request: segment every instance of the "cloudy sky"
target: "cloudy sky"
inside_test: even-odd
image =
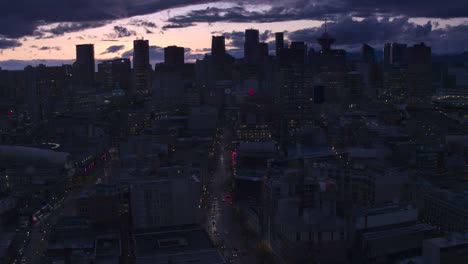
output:
[[[242,56],[243,32],[246,28],[260,29],[262,41],[271,42],[274,32],[284,31],[289,40],[306,41],[314,48],[316,37],[326,29],[337,39],[337,46],[355,51],[364,42],[381,49],[384,42],[401,42],[412,44],[423,41],[431,45],[435,53],[459,53],[468,50],[468,0],[262,0],[248,0],[227,1],[205,0],[16,0],[0,2],[0,67],[12,69],[21,68],[28,64],[44,63],[54,65],[73,62],[75,55],[75,44],[94,43],[96,59],[101,60],[119,57],[132,57],[132,41],[136,38],[149,39],[151,47],[151,58],[153,63],[162,60],[162,47],[173,45],[186,47],[186,59],[191,60],[199,58],[209,51],[211,35],[223,35],[227,37],[230,53],[236,56]]]

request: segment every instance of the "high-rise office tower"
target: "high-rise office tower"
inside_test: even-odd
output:
[[[301,65],[306,64],[307,54],[308,50],[307,49],[307,44],[304,42],[291,42],[287,55],[289,60],[291,64],[297,64]]]
[[[408,92],[408,96],[411,97],[421,99],[426,99],[430,98],[433,94],[432,83],[432,68],[431,51],[431,47],[427,46],[423,43],[408,48],[407,57],[407,62],[408,70],[407,74]]]
[[[387,43],[384,47],[384,61],[383,84],[383,89],[380,94],[388,98],[393,100],[400,101],[406,98],[408,90],[407,83],[407,44],[391,43]]]
[[[245,61],[248,63],[255,63],[258,59],[259,33],[259,31],[254,29],[249,29],[245,31],[244,55]]]
[[[260,62],[264,63],[268,61],[269,53],[269,47],[268,43],[264,42],[260,43],[259,43],[258,47],[259,61]]]
[[[336,41],[333,37],[327,33],[324,34],[316,40],[321,46],[321,51],[316,55],[317,63],[317,70],[319,73],[319,77],[322,81],[325,87],[325,97],[328,102],[339,102],[346,99],[344,91],[346,79],[346,52],[343,50],[332,49],[332,44]]]
[[[201,185],[189,171],[183,168],[175,166],[176,167],[169,167],[159,168],[157,177],[146,179],[133,179],[131,183],[131,193],[130,198],[133,224],[135,228],[155,228],[180,225],[185,225],[197,223],[200,212],[198,206],[201,190]]]
[[[284,33],[282,32],[277,32],[279,33],[275,33],[275,38],[276,52],[276,56],[279,57],[281,56],[281,53],[284,48]]]
[[[135,79],[135,92],[138,94],[147,94],[149,90],[151,78],[150,74],[151,68],[149,58],[149,40],[138,39],[134,41],[133,67]]]
[[[384,53],[383,64],[385,69],[389,68],[391,64],[390,59],[391,55],[391,45],[390,43],[386,43],[384,46]]]
[[[313,118],[314,88],[314,75],[311,68],[300,65],[292,65],[289,67],[285,67],[281,68],[278,79],[280,88],[278,101],[281,108],[281,112],[288,125],[289,128],[297,127],[305,124]]]
[[[384,67],[385,65],[387,69],[388,67],[389,66],[394,66],[398,67],[405,66],[407,61],[407,46],[406,44],[394,43],[387,43],[384,47]]]
[[[213,36],[212,39],[211,54],[216,57],[220,57],[224,56],[226,52],[225,45],[225,37],[223,36]]]
[[[179,66],[184,64],[184,54],[185,52],[183,47],[171,46],[164,48],[164,63],[169,66]]]
[[[82,44],[76,46],[76,60],[73,66],[74,68],[74,79],[77,83],[86,84],[92,84],[94,81],[95,69],[94,48],[94,44]]]
[[[36,67],[29,66],[25,68],[25,79],[27,99],[27,103],[31,121],[32,126],[36,127],[43,123],[47,120],[49,111],[48,107],[50,98],[48,93],[50,88],[49,86],[50,82],[48,77],[47,72],[46,66],[42,64]]]
[[[374,63],[375,61],[375,49],[370,46],[367,44],[363,44],[361,50],[362,56],[362,60],[365,62],[370,63]]]
[[[131,64],[130,59],[116,59],[112,60],[104,61],[98,64],[98,75],[100,80],[102,84],[101,87],[106,91],[111,91],[115,88],[117,84],[126,91],[130,90],[131,70]]]
[[[331,46],[335,41],[335,40],[332,36],[325,32],[322,36],[317,39],[317,40],[321,47],[321,51],[323,52],[327,52],[331,50]]]
[[[381,70],[379,66],[375,60],[375,49],[367,44],[363,44],[361,48],[361,61],[356,63],[356,71],[362,75],[364,87],[363,88],[363,96],[367,98],[374,98],[377,94],[377,90],[381,88]]]

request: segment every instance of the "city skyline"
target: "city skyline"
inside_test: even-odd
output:
[[[0,5],[0,264],[149,264],[188,263],[225,264],[468,264],[468,17],[467,0],[389,0],[222,0],[22,0]]]
[[[435,10],[422,11],[400,10],[389,12],[388,7],[370,8],[362,4],[360,13],[356,11],[360,6],[342,10],[325,5],[309,6],[315,1],[305,1],[307,7],[300,11],[297,0],[282,4],[278,0],[270,3],[258,1],[248,5],[242,2],[227,2],[198,4],[191,1],[187,1],[174,5],[160,1],[154,5],[161,5],[160,9],[149,8],[130,11],[135,7],[115,4],[109,6],[123,9],[121,15],[114,14],[106,17],[101,14],[109,11],[101,6],[95,17],[90,16],[84,19],[67,10],[69,17],[59,14],[56,19],[35,14],[35,19],[43,20],[40,24],[26,19],[26,11],[21,8],[14,9],[7,15],[13,18],[23,17],[25,26],[13,32],[21,23],[0,26],[0,67],[7,69],[20,69],[29,64],[60,65],[74,60],[74,45],[79,44],[92,43],[95,47],[97,60],[131,57],[133,39],[144,38],[149,40],[151,47],[151,64],[162,61],[164,47],[174,45],[186,47],[186,60],[190,62],[200,58],[210,51],[211,35],[225,35],[228,52],[237,57],[243,57],[242,50],[244,29],[251,28],[259,29],[263,41],[274,42],[274,32],[285,32],[286,40],[295,41],[304,41],[315,45],[315,39],[326,30],[336,37],[338,47],[357,52],[361,44],[366,43],[381,51],[385,42],[402,42],[410,45],[424,41],[431,46],[435,54],[458,53],[466,51],[468,18],[454,8],[444,11]],[[77,10],[88,10],[89,6],[79,2]],[[62,5],[54,5],[54,1],[49,1],[50,8],[60,8]],[[140,1],[144,5],[153,1]],[[270,43],[270,52],[275,46]]]

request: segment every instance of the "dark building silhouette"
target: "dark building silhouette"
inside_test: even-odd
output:
[[[131,64],[130,59],[121,58],[123,59],[108,60],[98,64],[98,74],[102,89],[106,91],[110,91],[114,89],[117,83],[118,83],[120,87],[124,89],[125,91],[129,91],[131,84]]]
[[[381,90],[382,78],[382,74],[380,65],[376,62],[375,55],[375,49],[367,44],[363,44],[361,48],[361,60],[355,64],[355,69],[363,78],[363,98],[375,98],[377,95],[377,91]]]
[[[399,101],[403,100],[406,98],[408,90],[407,83],[407,45],[398,43],[387,43],[384,47],[383,75],[383,89],[380,94],[388,98]]]
[[[321,45],[321,50],[316,54],[314,54],[316,58],[316,68],[320,78],[326,88],[325,91],[325,96],[329,102],[329,100],[341,101],[345,99],[346,93],[344,93],[346,78],[347,67],[346,66],[346,51],[333,49],[330,46],[336,41],[332,36],[325,32],[323,35],[316,40]]]
[[[375,49],[370,46],[367,44],[363,44],[362,48],[361,49],[362,59],[364,62],[371,63],[375,63]]]
[[[278,32],[276,33],[275,34],[276,56],[279,57],[281,56],[281,53],[284,48],[284,33],[282,32]]]
[[[268,43],[265,42],[259,43],[258,47],[259,61],[259,62],[264,63],[266,63],[268,61],[269,53],[269,47]]]
[[[408,48],[407,56],[408,56],[407,64],[408,70],[407,74],[408,90],[408,96],[417,99],[422,100],[426,100],[430,98],[433,94],[432,83],[432,67],[431,52],[431,48],[427,46],[423,43],[421,43]]]
[[[394,43],[386,43],[384,47],[384,65],[387,69],[390,66],[402,66],[406,65],[407,57],[407,46],[406,44]]]
[[[212,36],[212,41],[211,52],[212,56],[219,57],[220,57],[224,56],[226,52],[225,43],[225,37],[223,36]]]
[[[249,63],[255,63],[258,59],[259,35],[259,31],[254,29],[249,29],[245,31],[244,57],[246,62]]]
[[[279,78],[280,92],[278,100],[280,103],[281,109],[281,113],[289,128],[293,128],[304,125],[313,118],[314,88],[314,75],[311,69],[302,65],[292,65],[289,67],[285,67],[281,68]],[[323,97],[318,90],[317,95],[323,98]],[[320,102],[322,98],[317,98],[318,102]]]
[[[77,83],[86,84],[90,84],[94,83],[95,68],[94,49],[94,44],[82,44],[80,45],[76,45],[76,60],[73,66],[74,70],[74,79]]]
[[[296,42],[291,42],[288,49],[283,49],[284,56],[283,57],[282,63],[285,64],[292,64],[301,65],[306,64],[307,60],[307,44],[304,42],[294,41]]]
[[[164,48],[164,62],[166,65],[175,66],[183,65],[184,63],[184,54],[185,52],[183,47],[171,46]]]
[[[331,49],[331,45],[334,44],[335,40],[332,36],[325,32],[322,36],[317,39],[317,40],[321,47],[322,52],[329,52]]]
[[[325,88],[324,86],[320,84],[316,84],[315,86],[314,84],[314,93],[313,100],[315,104],[321,104],[325,102]]]
[[[151,75],[150,77],[151,68],[149,58],[149,41],[144,39],[138,40],[134,40],[134,45],[133,64],[135,91],[138,94],[147,94],[150,86]]]

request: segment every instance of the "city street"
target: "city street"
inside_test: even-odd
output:
[[[51,210],[50,214],[45,217],[40,221],[31,227],[30,236],[30,240],[25,242],[24,249],[24,254],[19,263],[25,263],[34,264],[39,263],[44,252],[47,248],[50,231],[62,216],[73,216],[75,212],[75,199],[79,194],[81,192],[91,187],[98,182],[100,177],[104,177],[107,178],[109,174],[108,169],[106,165],[94,171],[82,186],[73,189],[67,193],[67,195],[62,202],[58,202],[55,207]]]
[[[230,170],[227,166],[230,162],[230,149],[228,148],[231,136],[229,131],[225,130],[218,146],[221,148],[219,152],[218,163],[214,176],[212,189],[213,189],[212,199],[210,204],[211,208],[210,214],[208,218],[209,223],[207,223],[211,237],[222,253],[225,260],[229,263],[241,263],[243,264],[256,263],[255,254],[255,241],[247,240],[242,236],[243,232],[240,223],[234,222],[235,209],[234,205],[225,200],[228,193],[227,186],[231,176]]]

